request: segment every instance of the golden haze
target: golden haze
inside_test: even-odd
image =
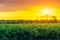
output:
[[[34,7],[36,8],[31,7],[33,8],[29,8],[24,10],[20,10],[12,11],[4,12],[0,12],[0,20],[40,20],[40,16],[43,16],[40,14],[45,14],[41,11],[45,8]],[[58,8],[48,8],[52,10],[50,11],[54,11],[50,14],[54,14],[51,16],[56,16],[59,21],[60,19],[60,9]]]
[[[35,19],[40,20],[40,16],[45,15],[57,16],[56,17],[59,21],[60,19],[60,0],[3,0],[5,1],[1,0],[0,3],[0,20],[37,20]],[[47,7],[48,9],[47,11],[46,9]],[[46,12],[42,11],[45,10]],[[47,13],[48,10],[49,12]]]

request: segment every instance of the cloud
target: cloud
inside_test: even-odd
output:
[[[5,5],[1,4],[0,3],[0,7],[3,7]]]

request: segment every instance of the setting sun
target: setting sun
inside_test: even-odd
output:
[[[49,15],[50,16],[54,16],[55,14],[54,10],[47,8],[43,9],[42,8],[41,15],[42,16]]]
[[[44,9],[43,12],[47,14],[50,14],[51,12],[52,11],[48,9]]]

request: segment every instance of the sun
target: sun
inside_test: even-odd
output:
[[[51,11],[48,9],[44,9],[43,12],[49,14]]]
[[[52,11],[49,9],[43,9],[42,12],[44,15],[51,15]]]
[[[41,15],[45,16],[46,15],[50,15],[48,16],[52,15],[50,16],[54,15],[54,11],[52,9],[46,8],[41,10]]]

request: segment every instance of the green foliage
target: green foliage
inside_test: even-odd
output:
[[[44,24],[0,24],[0,40],[60,40],[60,23],[56,23],[50,24],[46,23]]]

